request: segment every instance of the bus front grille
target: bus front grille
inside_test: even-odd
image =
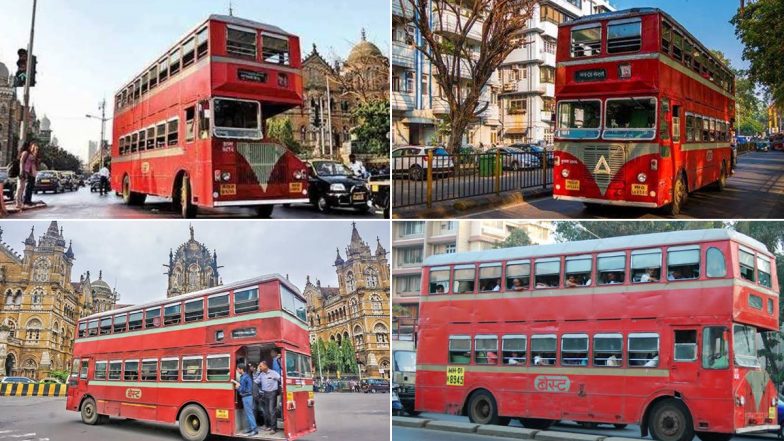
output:
[[[242,156],[252,169],[252,173],[239,173],[238,179],[240,184],[259,183],[264,191],[266,191],[267,185],[274,180],[273,171],[278,161],[282,157],[286,150],[283,146],[273,143],[237,143],[237,152]]]
[[[593,177],[603,195],[608,187],[613,180],[622,180],[621,176],[615,177],[618,172],[626,162],[626,154],[623,145],[602,145],[600,146],[585,146],[583,150],[582,161]]]

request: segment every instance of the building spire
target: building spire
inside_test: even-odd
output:
[[[364,27],[361,30],[361,39],[363,42],[366,41],[366,31]]]
[[[28,245],[35,246],[36,243],[34,235],[34,225],[33,227],[32,225],[30,234],[28,237],[24,242],[25,245]]]
[[[193,240],[194,240],[194,229],[192,224],[191,223],[189,227],[190,231],[190,239]]]

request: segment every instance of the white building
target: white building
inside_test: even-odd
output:
[[[582,16],[606,12],[615,10],[608,0],[542,0],[536,6],[525,32],[525,45],[514,50],[501,65],[498,72],[501,83],[499,102],[501,127],[499,141],[505,144],[520,143],[553,143],[554,124],[552,120],[554,109],[555,54],[557,43],[558,25]]]

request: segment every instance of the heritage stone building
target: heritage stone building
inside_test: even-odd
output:
[[[311,342],[319,339],[336,341],[340,343],[346,340],[351,341],[357,354],[363,377],[389,377],[390,360],[389,355],[389,311],[390,279],[387,252],[378,240],[374,252],[360,236],[354,224],[350,243],[345,251],[346,259],[342,257],[339,249],[334,264],[338,277],[338,287],[323,287],[318,279],[314,285],[309,278],[303,291],[308,303],[308,319],[311,329]]]
[[[69,369],[76,322],[82,317],[114,308],[119,296],[102,278],[102,274],[93,282],[88,271],[80,277],[79,282],[72,282],[71,277],[75,256],[71,244],[66,242],[57,222],[53,220],[45,233],[36,240],[34,229],[24,242],[24,252],[20,255],[8,244],[2,241],[2,230],[0,230],[0,293],[2,300],[0,307],[0,375],[21,375],[40,380],[46,377],[53,370]]]
[[[22,107],[17,98],[16,92],[14,88],[10,87],[12,78],[8,68],[4,64],[0,63],[0,165],[7,165],[15,156],[19,139],[19,134],[22,111]]]
[[[175,254],[170,249],[169,264],[163,266],[167,268],[168,281],[167,298],[190,292],[214,287],[222,284],[218,270],[222,267],[217,265],[217,254],[215,250],[211,253],[206,246],[195,240],[193,226],[190,226],[190,239],[178,247]]]

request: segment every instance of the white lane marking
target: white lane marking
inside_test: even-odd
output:
[[[9,434],[0,436],[0,438],[24,438],[34,436],[36,436],[36,433],[28,433],[24,434]]]

